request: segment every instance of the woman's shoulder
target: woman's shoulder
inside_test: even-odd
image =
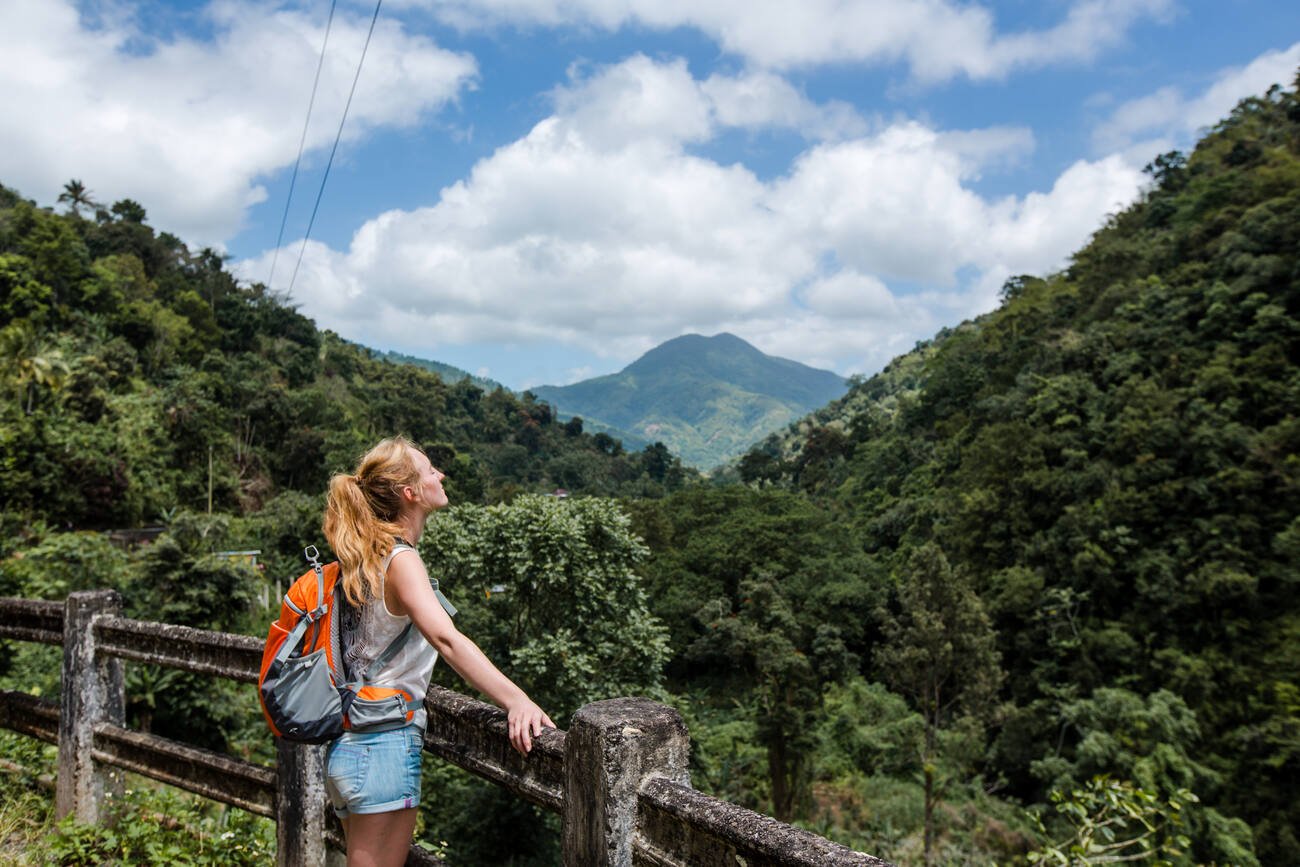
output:
[[[393,545],[385,557],[385,566],[401,553],[408,551],[416,551],[415,547],[401,538],[394,538]]]
[[[407,543],[398,541],[385,559],[384,566],[386,573],[391,575],[394,571],[402,571],[415,570],[424,571],[425,567],[417,549]]]

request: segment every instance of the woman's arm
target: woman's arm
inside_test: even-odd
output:
[[[498,669],[471,639],[459,632],[433,592],[427,572],[418,553],[399,552],[391,561],[386,576],[386,604],[393,615],[409,615],[415,625],[440,655],[461,677],[507,712],[510,742],[524,755],[531,749],[532,738],[540,734],[543,726],[555,727],[549,717],[515,684]]]

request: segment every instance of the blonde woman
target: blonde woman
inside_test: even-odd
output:
[[[451,615],[455,611],[437,590],[415,548],[430,513],[449,504],[440,473],[423,452],[401,437],[382,440],[362,458],[353,475],[334,475],[329,486],[323,532],[339,560],[344,592],[353,608],[343,620],[346,665],[351,672],[369,671],[372,684],[408,692],[414,713],[373,731],[347,731],[327,749],[326,789],[346,831],[348,867],[381,867],[404,864],[412,838],[420,789],[420,759],[425,716],[422,704],[436,659],[441,655],[465,680],[507,712],[509,737],[514,748],[526,755],[543,727],[555,727],[547,715],[485,656],[475,643],[455,629]]]

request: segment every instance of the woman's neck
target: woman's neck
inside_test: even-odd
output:
[[[412,545],[417,543],[423,531],[428,516],[415,510],[401,515],[396,522],[402,529],[402,539]]]

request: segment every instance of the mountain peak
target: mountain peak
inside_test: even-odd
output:
[[[734,334],[724,332],[710,336],[691,333],[675,337],[646,352],[619,373],[560,387],[545,386],[533,390],[539,397],[552,403],[560,415],[575,415],[649,441],[661,440],[689,463],[703,468],[723,462],[782,425],[843,395],[847,386],[842,376],[790,360],[769,356]]]
[[[713,368],[733,369],[740,365],[759,364],[761,359],[770,358],[751,344],[734,334],[723,332],[710,337],[693,333],[684,334],[671,339],[648,351],[624,369],[624,373],[643,374],[664,368],[682,365],[698,366],[703,365]]]

